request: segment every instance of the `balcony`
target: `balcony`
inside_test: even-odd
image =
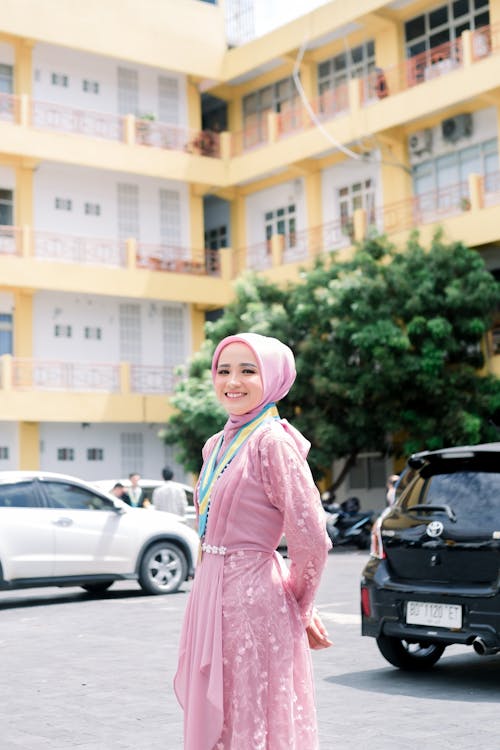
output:
[[[214,250],[145,243],[135,239],[121,240],[114,238],[87,237],[35,230],[27,227],[0,226],[0,269],[3,284],[21,288],[46,289],[66,291],[81,291],[117,296],[136,297],[138,287],[150,298],[208,305],[212,306],[215,298],[223,305],[228,303],[231,297],[230,282],[235,273],[229,248]]]
[[[54,419],[54,415],[63,413],[65,421],[150,421],[160,421],[167,418],[171,411],[165,396],[172,393],[179,378],[174,368],[123,363],[70,362],[23,358],[4,355],[0,357],[0,406],[4,420],[17,419],[33,421]]]

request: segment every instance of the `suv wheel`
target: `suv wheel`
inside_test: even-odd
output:
[[[427,642],[411,643],[394,637],[388,636],[382,634],[376,639],[379,650],[386,660],[398,668],[409,671],[424,671],[430,669],[440,658],[445,650],[445,646],[440,644],[432,644]]]
[[[150,594],[169,594],[177,591],[186,578],[187,574],[187,563],[185,555],[176,544],[166,541],[154,544],[144,553],[139,570],[139,582],[144,591]]]

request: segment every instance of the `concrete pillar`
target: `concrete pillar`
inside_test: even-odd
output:
[[[470,204],[470,210],[474,211],[479,210],[484,207],[484,183],[482,175],[472,173],[468,177],[469,196]]]
[[[18,434],[19,438],[19,470],[40,470],[40,448],[39,423],[35,422],[20,422]]]

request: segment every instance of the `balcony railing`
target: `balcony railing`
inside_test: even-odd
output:
[[[176,126],[152,120],[138,119],[135,122],[135,136],[137,144],[169,150],[183,151],[207,157],[220,158],[220,134],[210,130],[199,131]]]
[[[21,255],[21,230],[17,227],[0,225],[0,255]]]
[[[39,230],[31,232],[29,228],[23,229],[17,227],[0,225],[0,256],[34,257],[36,260],[77,264],[85,266],[105,266],[113,268],[126,268],[134,267],[147,270],[210,276],[221,276],[222,270],[219,250],[208,249],[196,250],[186,247],[178,247],[139,242],[132,239],[127,241],[114,238],[101,238],[69,235]],[[31,249],[31,233],[33,236]]]
[[[464,181],[441,189],[427,192],[402,201],[395,202],[376,209],[377,224],[382,226],[385,233],[389,234],[409,229],[422,224],[434,223],[443,219],[461,214],[470,209],[469,184]]]
[[[126,248],[125,243],[115,239],[100,238],[65,235],[35,230],[34,235],[34,257],[41,260],[74,263],[85,265],[101,265],[113,267],[126,267]]]
[[[12,358],[12,389],[19,391],[33,390],[95,392],[118,393],[120,389],[120,366],[116,364],[93,363],[83,362],[67,362],[29,359],[25,358]]]
[[[124,140],[124,120],[122,116],[66,106],[57,103],[32,100],[31,122],[34,127],[84,135],[98,138],[119,141]]]
[[[106,363],[45,360],[15,357],[3,354],[0,358],[0,390],[68,392],[87,392],[91,393],[161,395],[172,393],[180,377],[176,373],[176,366],[132,365],[128,363]]]
[[[11,122],[19,122],[19,98],[14,95],[4,93],[0,93],[0,120]]]
[[[164,271],[197,275],[206,275],[219,276],[221,271],[219,251],[209,250],[194,250],[184,247],[179,247],[157,244],[138,242],[137,247],[137,267],[158,271]]]

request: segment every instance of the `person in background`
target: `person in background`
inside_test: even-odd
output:
[[[122,483],[117,482],[109,492],[118,498],[123,500],[124,502],[128,502],[130,505],[129,499],[126,492],[126,489]]]
[[[173,481],[173,471],[167,466],[162,469],[162,476],[165,483],[161,486],[154,489],[152,496],[152,504],[155,510],[169,512],[184,517],[186,514],[188,503],[185,490]]]
[[[396,485],[399,479],[399,475],[393,474],[388,477],[386,484],[386,502],[389,507],[393,505],[395,501],[395,495]]]
[[[216,348],[211,365],[215,396],[229,414],[224,430],[210,437],[202,450],[204,462],[195,493],[201,556],[187,606],[181,637],[178,669],[174,681],[175,694],[184,710],[184,750],[246,750],[255,749],[318,750],[318,740],[314,688],[310,649],[322,649],[332,645],[314,602],[331,544],[328,538],[320,497],[306,459],[311,444],[292,425],[280,417],[275,403],[287,394],[297,376],[292,350],[276,338],[248,332],[224,338]],[[287,540],[289,567],[275,550],[284,531]]]
[[[138,472],[133,472],[129,474],[130,486],[127,490],[127,495],[128,499],[122,498],[133,507],[147,507],[151,504],[149,499],[144,497],[143,491],[139,484],[141,476]]]

